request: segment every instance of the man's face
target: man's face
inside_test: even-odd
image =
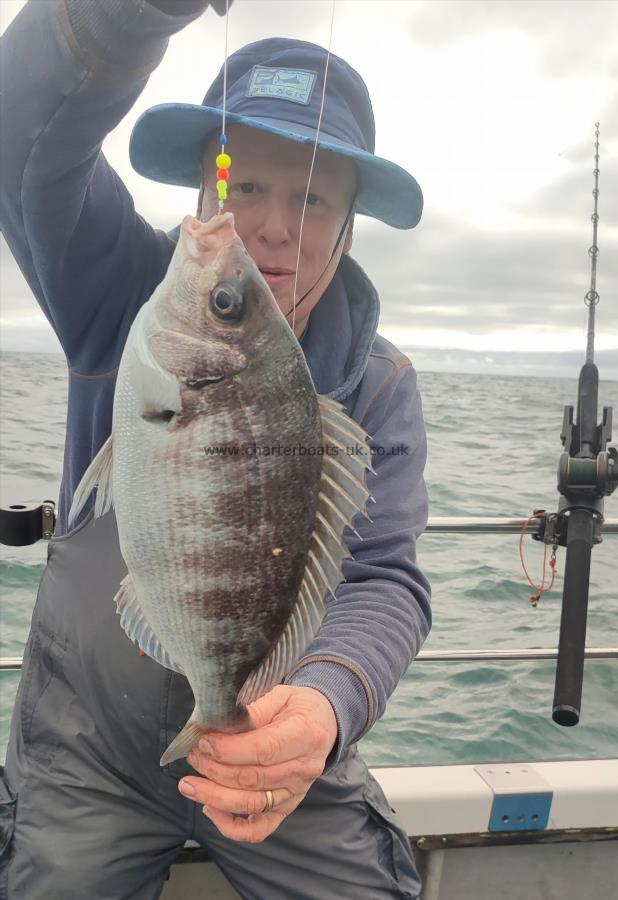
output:
[[[224,210],[234,213],[236,230],[269,285],[278,304],[291,327],[301,219],[314,146],[303,145],[245,126],[232,125],[227,130],[229,151],[232,161]],[[352,161],[325,151],[317,152],[304,219],[296,292],[297,302],[316,284],[328,266],[328,271],[317,287],[295,311],[294,330],[297,336],[301,334],[311,312],[331,280],[341,255],[351,248],[353,217],[330,266],[329,261],[356,190],[356,169]],[[215,159],[221,149],[216,137],[207,145],[203,159],[204,184],[200,192],[197,216],[205,222],[218,212]],[[284,274],[272,274],[274,269],[285,270]]]

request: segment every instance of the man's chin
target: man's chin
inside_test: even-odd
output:
[[[280,310],[287,318],[291,317],[293,307],[292,292],[288,289],[284,289],[270,288],[276,302]]]
[[[293,305],[290,301],[283,304],[278,303],[279,307],[290,327],[294,324],[294,329],[296,327],[303,317],[304,313],[302,309],[294,309]]]
[[[294,315],[293,286],[280,285],[280,286],[269,287],[280,310],[285,317],[289,325],[292,326],[293,317],[296,324],[305,313],[306,302],[299,310],[299,305],[303,296],[301,288],[299,284],[297,288],[296,310]]]

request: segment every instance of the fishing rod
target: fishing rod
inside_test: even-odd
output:
[[[595,312],[600,299],[596,286],[599,179],[599,123],[595,123],[595,157],[592,222],[593,226],[593,241],[588,251],[591,261],[590,287],[583,300],[588,310],[588,323],[586,357],[579,375],[576,418],[572,404],[565,406],[560,438],[565,451],[559,457],[557,487],[560,497],[557,513],[548,515],[540,511],[540,528],[533,538],[556,547],[560,545],[566,548],[559,641],[552,715],[553,721],[562,726],[576,726],[580,719],[592,548],[601,542],[604,522],[604,498],[612,494],[618,483],[618,449],[608,446],[612,436],[612,407],[604,406],[600,423],[597,423],[599,372],[594,360]]]

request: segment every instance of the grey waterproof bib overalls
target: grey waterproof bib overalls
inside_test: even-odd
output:
[[[50,540],[47,565],[41,579],[13,717],[6,766],[7,809],[15,812],[13,841],[1,856],[0,897],[24,900],[155,900],[162,890],[170,866],[185,841],[192,838],[206,848],[242,897],[254,900],[372,900],[419,897],[420,883],[407,837],[354,746],[346,757],[315,783],[298,809],[262,844],[240,843],[224,838],[196,804],[179,794],[177,780],[192,771],[185,759],[162,769],[158,759],[193,710],[193,696],[185,678],[142,656],[120,627],[113,597],[127,570],[120,552],[114,511],[96,520],[91,513],[74,532]]]

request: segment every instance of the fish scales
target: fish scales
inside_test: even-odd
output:
[[[121,551],[129,572],[115,598],[124,630],[152,658],[186,675],[195,697],[195,713],[163,757],[162,764],[186,754],[203,730],[237,731],[253,727],[244,705],[281,680],[314,637],[326,590],[336,587],[344,544],[339,542],[348,513],[333,516],[332,510],[364,509],[367,490],[347,484],[332,491],[329,485],[342,484],[340,470],[328,469],[323,424],[329,418],[346,419],[341,407],[317,395],[301,349],[264,280],[233,229],[233,217],[228,213],[205,223],[186,216],[167,275],[133,322],[120,364],[115,392],[112,434],[78,485],[70,515],[73,521],[94,486],[98,493],[95,515],[114,505]],[[367,439],[361,429],[349,419],[350,439]],[[320,492],[330,495],[330,508],[320,504]]]
[[[288,619],[300,585],[314,517],[308,514],[316,500],[299,488],[307,474],[300,456],[205,455],[203,447],[221,447],[233,437],[236,447],[255,441],[260,446],[271,442],[273,432],[286,444],[285,423],[290,423],[290,434],[307,445],[321,440],[317,432],[306,442],[292,416],[285,417],[283,429],[274,412],[276,405],[266,392],[257,396],[248,377],[248,384],[212,385],[211,410],[168,434],[168,441],[153,446],[152,459],[139,468],[129,462],[136,444],[132,434],[114,443],[121,468],[117,483],[121,495],[132,498],[136,535],[127,547],[121,547],[127,566],[144,589],[143,607],[155,633],[195,685],[201,683],[192,661],[217,661],[216,673],[210,672],[205,688],[211,699],[195,696],[200,710],[213,702],[213,689],[236,697],[250,672],[274,644]],[[169,533],[165,545],[152,535],[153,522]],[[286,548],[278,557],[272,554],[273,546]],[[153,517],[151,499],[156,499],[157,512]],[[216,394],[235,394],[234,401]],[[165,602],[172,595],[176,603]]]

